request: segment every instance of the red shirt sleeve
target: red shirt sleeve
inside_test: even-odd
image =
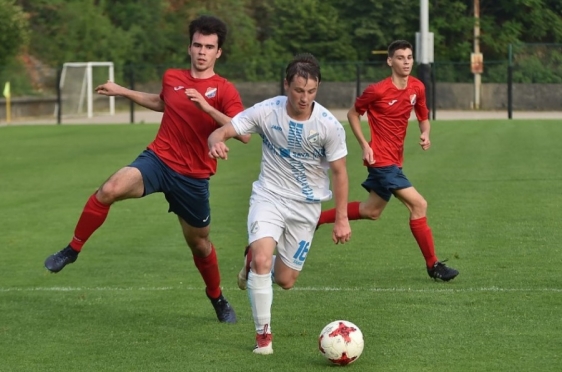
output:
[[[354,107],[358,114],[362,115],[368,110],[369,106],[377,100],[379,96],[375,88],[376,84],[370,84],[364,91],[360,96],[356,99]]]
[[[221,109],[220,111],[231,118],[244,110],[244,107],[239,93],[233,84],[227,81],[224,86],[224,93],[222,97],[221,105]]]
[[[429,111],[427,107],[425,91],[425,86],[420,82],[417,86],[417,96],[416,103],[414,108],[418,121],[423,121],[429,119]]]

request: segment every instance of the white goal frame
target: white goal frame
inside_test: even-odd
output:
[[[88,119],[93,117],[93,90],[92,67],[108,67],[108,80],[114,81],[114,66],[113,62],[67,62],[63,64],[59,85],[59,89],[63,90],[67,66],[68,67],[86,67],[84,79],[80,95],[79,105],[80,111],[82,108],[82,103],[86,94],[87,110]],[[110,95],[109,100],[110,115],[115,115],[115,97]]]

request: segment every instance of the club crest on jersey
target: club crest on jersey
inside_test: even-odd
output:
[[[217,88],[216,87],[214,88],[208,87],[210,88],[207,88],[205,95],[208,98],[213,98],[215,97],[217,92]]]
[[[415,105],[417,96],[416,94],[412,94],[411,96],[410,94],[410,99],[411,105]]]
[[[319,133],[313,130],[312,129],[309,133],[309,136],[307,138],[308,141],[312,143],[314,143],[318,141],[319,137]]]

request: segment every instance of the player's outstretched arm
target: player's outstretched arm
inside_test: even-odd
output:
[[[140,105],[151,110],[163,113],[165,105],[163,101],[158,94],[147,93],[131,90],[108,80],[106,83],[96,87],[95,90],[98,94],[109,96],[121,96],[127,98]]]
[[[334,194],[336,214],[332,236],[334,243],[344,243],[350,240],[351,236],[351,230],[348,218],[347,210],[348,198],[348,191],[349,187],[347,170],[346,165],[346,156],[329,163],[332,175],[332,182]]]
[[[228,122],[228,124],[219,128],[212,132],[208,138],[209,156],[216,159],[222,159],[227,160],[227,155],[230,149],[226,146],[225,141],[238,135],[232,124]]]

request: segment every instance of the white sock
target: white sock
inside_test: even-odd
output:
[[[271,274],[259,275],[250,270],[247,283],[247,288],[256,330],[257,333],[263,333],[266,325],[268,326],[268,333],[271,333],[271,309],[273,298],[273,292]]]

